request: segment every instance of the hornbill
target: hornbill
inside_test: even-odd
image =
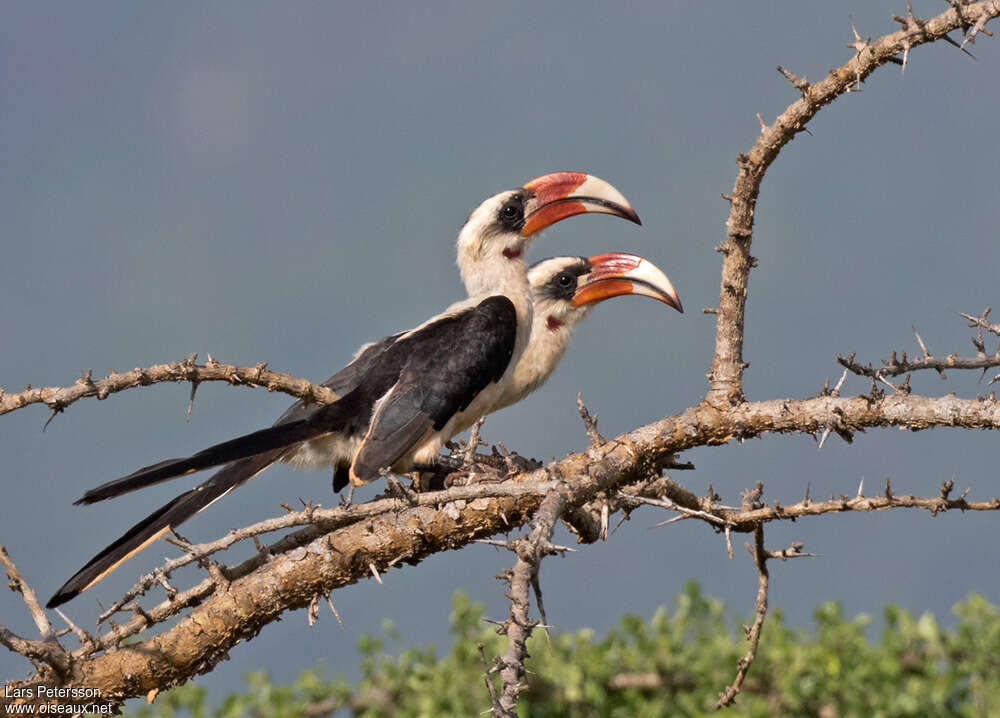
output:
[[[628,294],[642,295],[656,299],[683,313],[683,306],[670,280],[655,264],[637,255],[620,252],[611,252],[589,257],[567,256],[553,257],[541,260],[529,268],[528,277],[532,292],[532,327],[529,342],[515,369],[512,381],[505,384],[505,389],[488,413],[492,413],[518,402],[542,386],[555,369],[568,348],[573,328],[586,317],[596,304],[607,299]],[[399,336],[393,335],[361,349],[355,361],[360,364],[375,356]],[[350,390],[355,377],[345,376],[346,369],[323,384],[341,393]],[[334,474],[333,488],[335,492],[343,488],[348,481]],[[456,433],[468,428],[473,421],[466,421],[457,427]],[[294,455],[289,459],[274,453],[272,460],[297,460]],[[442,468],[446,470],[456,468],[446,464]]]
[[[605,213],[640,223],[637,215],[619,190],[595,176],[575,172],[560,172],[540,176],[519,188],[502,192],[484,201],[473,211],[457,236],[457,264],[469,296],[415,328],[369,346],[327,383],[336,391],[340,383],[347,389],[337,401],[321,407],[291,407],[274,426],[216,445],[188,457],[160,462],[88,491],[76,504],[89,504],[207,468],[230,464],[196,487],[184,493],[143,519],[79,570],[47,602],[49,609],[65,603],[103,578],[136,553],[279,459],[302,466],[335,466],[334,485],[360,485],[378,478],[386,468],[398,473],[435,466],[439,450],[450,437],[483,415],[504,395],[529,338],[532,324],[532,300],[523,253],[537,233],[555,222],[581,213]]]
[[[541,386],[550,376],[568,348],[572,332],[576,325],[585,318],[596,304],[609,298],[630,294],[642,295],[656,299],[683,313],[682,303],[669,279],[655,264],[637,255],[620,252],[611,252],[588,257],[552,257],[533,264],[528,273],[533,295],[533,324],[529,344],[515,369],[513,381],[505,385],[505,391],[490,411],[496,411],[520,401]]]

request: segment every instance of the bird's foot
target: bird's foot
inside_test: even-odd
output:
[[[443,470],[454,471],[461,469],[464,465],[462,458],[457,456],[449,456],[440,454],[431,461],[425,462],[414,463],[414,469],[423,472],[430,472]]]
[[[465,468],[465,461],[459,456],[451,456],[439,455],[433,461],[424,463],[415,463],[413,467],[415,471],[427,475],[421,477],[421,484],[427,486],[428,490],[435,491],[446,488],[446,477],[450,474]]]
[[[340,506],[344,507],[348,507],[352,505],[353,495],[355,488],[354,484],[349,484],[348,489],[346,494],[340,494]]]

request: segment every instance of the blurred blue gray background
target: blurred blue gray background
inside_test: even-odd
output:
[[[530,258],[626,249],[647,256],[669,272],[689,311],[681,316],[645,299],[621,299],[597,308],[545,389],[486,422],[484,437],[543,460],[586,446],[574,401],[579,390],[610,436],[697,403],[713,348],[714,318],[699,311],[718,302],[720,242],[738,153],[750,148],[759,130],[757,112],[769,123],[798,93],[774,71],[778,63],[815,80],[850,57],[850,12],[862,36],[893,32],[903,1],[857,3],[461,3],[131,4],[5,3],[0,10],[1,386],[70,385],[83,370],[128,369],[200,354],[323,380],[366,341],[415,324],[463,294],[454,263],[453,236],[480,199],[550,170],[584,170],[608,179],[628,196],[645,222],[640,228],[603,217],[575,219],[553,228],[535,245]],[[875,361],[894,349],[915,351],[914,324],[934,353],[971,352],[970,332],[956,313],[998,303],[998,43],[985,37],[973,47],[975,61],[944,44],[914,50],[904,76],[890,65],[820,114],[768,171],[758,208],[747,323],[748,397],[810,396],[838,377],[837,352]],[[186,424],[187,385],[162,385],[77,403],[42,432],[48,411],[39,406],[0,417],[3,465],[0,539],[43,597],[135,520],[191,484],[190,478],[90,508],[70,505],[86,489],[144,465],[266,426],[291,400],[261,391],[204,384]],[[771,603],[801,626],[819,602],[836,598],[851,612],[877,613],[888,600],[947,619],[950,606],[972,590],[1000,602],[996,515],[897,513],[814,518],[768,530],[773,548],[797,539],[824,558],[773,567]],[[698,468],[676,477],[701,493],[710,482],[729,504],[759,479],[771,501],[853,492],[892,476],[897,492],[931,494],[949,477],[979,499],[1000,493],[996,434],[938,430],[914,434],[886,429],[858,435],[851,447],[833,436],[821,452],[809,436],[773,437],[685,454]],[[507,609],[494,575],[512,559],[486,546],[472,546],[334,593],[344,628],[327,615],[309,630],[304,611],[285,616],[199,682],[219,691],[236,687],[243,672],[264,668],[283,681],[318,661],[356,677],[355,639],[392,619],[408,642],[446,645],[450,595],[461,587],[499,619]],[[755,572],[742,548],[729,561],[721,537],[693,521],[649,531],[664,516],[644,509],[606,542],[543,565],[547,616],[557,629],[607,628],[626,610],[648,616],[693,577],[744,615],[752,610]],[[333,504],[328,474],[271,470],[182,529],[201,541],[275,514],[299,498]],[[161,542],[66,608],[84,628],[142,572],[177,550]],[[914,376],[915,391],[972,396],[987,389],[976,373]],[[19,597],[1,592],[0,621],[25,636],[34,630]],[[24,676],[28,662],[2,651],[0,677]],[[918,0],[917,14],[940,13],[944,3]],[[867,392],[868,382],[849,378],[845,393]]]

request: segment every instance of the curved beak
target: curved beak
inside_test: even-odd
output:
[[[683,307],[681,301],[668,277],[653,263],[637,255],[619,252],[614,252],[592,256],[588,260],[592,268],[584,284],[578,288],[572,300],[573,306],[580,306],[627,294],[638,294],[656,299],[683,313]]]
[[[534,206],[526,218],[521,231],[522,236],[531,236],[558,221],[581,213],[600,213],[611,214],[641,225],[639,217],[622,194],[610,184],[594,176],[577,172],[557,172],[539,177],[522,186],[534,199]]]

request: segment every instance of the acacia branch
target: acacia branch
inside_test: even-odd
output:
[[[769,557],[764,545],[763,524],[757,524],[753,531],[754,543],[752,547],[748,544],[747,548],[751,555],[758,573],[758,589],[755,601],[755,619],[751,627],[746,630],[749,644],[747,652],[738,662],[737,673],[733,681],[720,695],[716,704],[717,709],[731,705],[740,691],[748,671],[756,655],[761,631],[766,616],[769,580],[767,561]]]
[[[4,546],[0,545],[0,563],[3,567],[7,575],[10,589],[21,595],[29,610],[39,632],[44,640],[49,640],[55,637],[50,622],[41,607],[34,591],[19,572]]]
[[[934,398],[898,393],[887,397],[874,390],[867,396],[745,402],[742,391],[744,317],[749,271],[756,261],[749,255],[755,206],[764,173],[780,151],[818,111],[897,55],[960,27],[984,33],[986,21],[1000,13],[1000,0],[957,6],[928,21],[908,17],[904,29],[872,42],[856,37],[854,58],[815,84],[786,73],[803,95],[769,126],[762,122],[761,134],[752,150],[738,158],[739,169],[730,202],[723,262],[715,347],[706,402],[540,469],[515,473],[505,484],[526,489],[507,493],[480,486],[475,498],[451,500],[441,506],[397,504],[395,510],[353,519],[335,531],[313,524],[278,541],[233,569],[214,569],[201,583],[168,599],[150,612],[139,608],[126,626],[113,629],[99,640],[103,651],[90,656],[86,647],[76,652],[64,678],[41,671],[26,682],[9,684],[12,689],[34,683],[99,689],[104,697],[116,701],[165,689],[212,668],[238,642],[252,636],[287,610],[311,605],[315,597],[372,575],[522,525],[534,516],[555,482],[560,482],[557,517],[564,513],[585,523],[587,536],[606,534],[605,515],[623,485],[645,482],[671,463],[677,451],[774,433],[819,433],[832,426],[844,438],[871,427],[897,426],[916,431],[936,426],[1000,429],[1000,404],[991,399]],[[86,395],[102,399],[115,391],[165,381],[225,381],[282,391],[317,403],[334,399],[332,393],[302,380],[268,371],[263,364],[254,368],[232,367],[210,362],[202,367],[189,361],[140,369],[94,381],[88,372],[72,387],[33,389],[17,394],[0,394],[0,414],[34,403],[44,403],[56,413]],[[127,632],[145,628],[187,606],[193,609],[173,627],[129,646],[116,645]],[[741,512],[775,512],[772,519],[758,514],[755,525],[790,516],[778,505],[744,507]],[[664,495],[685,507],[693,495],[682,487],[667,486]],[[942,496],[937,510],[979,508],[971,502]],[[700,511],[728,511],[707,499],[693,498]],[[858,497],[841,501],[841,510],[862,510],[851,501],[875,501]],[[906,498],[887,495],[888,507],[905,505]],[[996,510],[996,500],[981,510]],[[163,574],[155,580],[169,587]]]
[[[3,567],[7,576],[9,588],[20,594],[30,613],[41,636],[41,641],[26,639],[18,636],[5,626],[0,623],[0,643],[12,651],[31,659],[36,666],[43,662],[51,671],[44,667],[40,667],[39,674],[57,678],[65,676],[70,666],[70,658],[67,652],[59,643],[46,616],[39,603],[34,591],[20,573],[4,546],[0,546],[0,563]]]
[[[968,501],[966,491],[956,498],[950,497],[955,485],[953,480],[943,481],[938,496],[928,497],[894,494],[889,480],[885,478],[885,491],[881,495],[865,496],[863,492],[863,479],[856,496],[843,495],[826,500],[816,501],[807,496],[795,504],[783,505],[776,501],[769,507],[759,502],[747,504],[740,508],[720,506],[709,498],[697,497],[680,487],[664,491],[661,498],[619,493],[625,503],[652,505],[680,514],[653,526],[657,527],[672,524],[685,519],[700,519],[715,529],[743,533],[753,532],[758,525],[781,520],[795,520],[803,517],[855,511],[871,512],[899,508],[927,510],[932,516],[949,510],[968,511],[1000,511],[1000,497],[979,501]],[[758,484],[758,491],[762,491],[762,484]],[[668,493],[675,498],[666,498]]]
[[[537,580],[541,560],[553,551],[550,540],[556,524],[567,506],[572,495],[565,489],[556,489],[549,493],[539,507],[532,521],[532,529],[528,537],[515,541],[512,547],[518,557],[515,565],[505,576],[510,585],[509,599],[511,603],[510,616],[505,625],[509,648],[499,662],[502,690],[497,704],[494,708],[494,715],[506,718],[516,718],[517,699],[524,687],[521,680],[525,673],[524,661],[527,656],[526,643],[538,622],[529,618],[529,588],[535,586],[541,613],[541,600]]]
[[[891,352],[889,359],[881,360],[882,366],[877,368],[870,363],[864,365],[856,362],[854,353],[845,357],[838,354],[837,361],[848,370],[854,374],[879,380],[926,369],[935,370],[945,380],[945,369],[971,370],[976,369],[986,370],[1000,365],[1000,344],[992,354],[987,354],[982,334],[984,329],[988,331],[1000,330],[1000,326],[991,324],[987,320],[990,310],[988,306],[978,318],[962,312],[961,316],[969,320],[969,327],[978,327],[978,334],[970,339],[977,352],[976,357],[960,357],[954,352],[945,357],[934,357],[914,327],[914,334],[920,346],[922,357],[911,360],[904,351],[899,357],[895,351]],[[900,387],[893,388],[909,391],[908,381]]]
[[[904,351],[898,358],[896,352],[891,352],[889,359],[882,359],[882,367],[873,367],[871,363],[864,365],[854,361],[854,353],[846,357],[838,355],[837,362],[854,374],[874,378],[893,377],[917,371],[929,369],[937,371],[941,374],[947,369],[965,370],[986,369],[1000,366],[1000,352],[982,357],[959,357],[954,353],[944,357],[936,357],[930,356],[917,359],[909,359]]]
[[[785,549],[774,551],[765,550],[763,525],[759,523],[753,527],[754,544],[746,546],[754,562],[758,575],[758,588],[755,600],[754,621],[750,627],[744,627],[749,645],[747,651],[738,662],[736,675],[733,680],[720,694],[716,704],[716,710],[731,705],[742,689],[746,677],[757,653],[761,633],[768,609],[769,572],[767,565],[768,560],[777,558],[783,560],[791,558],[810,557],[816,555],[801,552],[802,544],[797,542]]]
[[[991,307],[986,307],[980,316],[974,316],[960,312],[960,316],[968,320],[970,327],[977,327],[996,335],[1000,336],[1000,324],[992,323],[988,321],[989,315],[991,311]]]
[[[293,512],[237,529],[214,541],[184,546],[185,553],[163,564],[144,576],[117,601],[98,617],[98,621],[103,622],[119,611],[129,610],[126,604],[164,582],[177,569],[202,560],[239,542],[272,532],[299,526],[309,526],[305,530],[289,535],[268,546],[260,546],[257,555],[226,571],[230,579],[245,576],[265,563],[270,557],[305,545],[325,534],[366,519],[387,515],[412,506],[423,506],[454,513],[463,509],[468,501],[487,498],[520,497],[531,495],[542,496],[556,487],[556,483],[543,481],[531,484],[491,483],[478,483],[466,486],[456,486],[439,491],[417,494],[408,499],[393,497],[377,499],[361,504],[323,509],[318,506],[307,506],[303,511]],[[192,590],[173,594],[145,615],[119,626],[101,637],[99,647],[108,648],[137,633],[178,613],[188,605],[210,594],[216,583],[208,578]],[[477,471],[482,482],[499,481],[503,478],[480,467]]]
[[[852,497],[842,496],[821,501],[806,499],[792,505],[781,505],[776,502],[772,505],[748,510],[736,510],[724,508],[714,508],[707,512],[736,532],[750,532],[757,524],[780,520],[794,520],[801,517],[855,511],[871,512],[899,508],[921,509],[930,512],[932,516],[949,510],[970,511],[1000,511],[1000,497],[979,501],[969,501],[964,493],[955,499],[949,496],[955,485],[951,480],[944,482],[940,494],[933,497],[925,497],[910,495],[897,495],[892,492],[887,478],[886,488],[882,495],[865,496],[860,493]]]
[[[955,486],[952,480],[943,482],[938,497],[897,496],[892,492],[890,481],[886,478],[883,496],[867,497],[863,495],[863,479],[855,497],[851,499],[845,496],[827,501],[813,502],[807,496],[801,503],[783,507],[777,502],[768,508],[760,501],[764,486],[759,481],[756,488],[746,493],[741,509],[713,506],[711,499],[688,502],[685,507],[670,501],[633,497],[633,501],[680,512],[679,516],[656,525],[660,526],[688,518],[695,518],[710,524],[717,530],[725,530],[728,547],[730,531],[753,532],[754,546],[747,545],[758,572],[758,590],[755,602],[755,618],[751,627],[745,628],[749,645],[747,652],[738,662],[736,676],[720,695],[716,705],[717,709],[731,705],[740,691],[757,652],[761,633],[767,610],[769,574],[766,564],[767,560],[818,556],[802,552],[802,544],[798,542],[781,551],[767,551],[763,542],[763,527],[765,523],[778,520],[793,520],[802,516],[848,511],[869,511],[893,508],[919,508],[928,510],[934,516],[949,509],[995,511],[1000,510],[1000,498],[979,502],[966,501],[966,492],[956,499],[949,497]]]
[[[200,544],[184,544],[184,554],[166,562],[145,575],[117,601],[97,618],[100,624],[121,611],[134,611],[132,601],[158,585],[167,589],[167,599],[106,632],[98,641],[82,641],[89,647],[76,654],[82,658],[97,650],[112,648],[134,635],[168,619],[209,596],[217,587],[213,576],[180,593],[166,582],[172,573],[183,566],[198,562],[241,541],[286,528],[305,526],[309,527],[286,536],[267,546],[258,545],[258,553],[237,566],[225,569],[230,579],[242,577],[261,567],[272,557],[306,545],[327,533],[363,520],[397,512],[411,506],[427,506],[456,515],[472,500],[489,498],[545,496],[559,486],[555,481],[521,482],[501,482],[504,478],[496,470],[476,464],[476,474],[480,483],[415,495],[406,500],[395,497],[376,499],[362,504],[327,509],[310,505],[304,510],[265,520],[230,532],[217,540]],[[600,500],[611,512],[629,504],[632,497],[674,497],[689,504],[698,501],[697,496],[664,477],[626,486],[618,492],[622,499]],[[569,521],[570,512],[589,517],[591,502],[578,507],[567,507],[563,518]],[[600,522],[591,534],[578,536],[581,543],[590,543],[607,536],[599,534]]]
[[[289,374],[275,372],[267,369],[266,363],[248,367],[220,363],[211,358],[207,364],[196,364],[194,354],[182,361],[156,365],[120,373],[112,370],[106,377],[94,380],[89,369],[71,386],[63,387],[27,388],[19,393],[7,393],[0,389],[0,415],[37,403],[45,404],[55,415],[82,398],[95,397],[100,401],[114,393],[137,387],[166,382],[190,382],[194,385],[207,381],[223,381],[233,385],[261,387],[271,391],[279,391],[310,403],[328,404],[336,400],[337,395],[327,388]]]
[[[104,653],[84,658],[81,648],[63,685],[100,688],[103,696],[122,699],[177,685],[195,673],[210,670],[237,642],[253,635],[287,610],[308,606],[313,597],[370,576],[371,564],[384,574],[389,566],[418,563],[426,556],[509,530],[531,519],[556,480],[562,480],[566,506],[582,506],[619,486],[643,481],[656,474],[678,451],[771,433],[819,432],[836,418],[846,430],[855,431],[878,426],[899,426],[915,430],[939,426],[1000,429],[1000,402],[984,399],[890,395],[881,397],[832,397],[747,403],[722,411],[703,405],[643,427],[539,469],[516,474],[502,485],[511,487],[508,495],[457,501],[441,506],[419,505],[362,519],[324,536],[318,527],[310,526],[275,543],[267,552],[253,557],[226,573],[233,578],[223,586],[215,586],[211,577],[163,604],[190,606],[194,609],[168,630],[133,645],[113,647],[102,637]],[[109,631],[112,638],[129,626],[148,624],[139,614],[123,627]],[[690,492],[679,489],[669,496],[678,503],[689,500]],[[53,677],[35,676],[31,679],[57,685]],[[483,492],[499,490],[497,485],[481,485]],[[145,613],[156,619],[159,606]],[[417,502],[430,502],[421,495]]]
[[[928,21],[910,17],[902,29],[872,41],[861,39],[855,32],[854,56],[822,80],[810,84],[782,68],[778,69],[799,88],[801,97],[786,108],[770,126],[761,122],[761,133],[750,151],[737,157],[738,171],[731,194],[725,197],[730,201],[726,240],[718,249],[723,255],[722,271],[714,356],[709,374],[710,388],[705,400],[719,408],[743,401],[742,374],[746,366],[743,357],[744,325],[749,271],[757,262],[750,254],[756,204],[764,174],[784,146],[797,135],[820,109],[858,85],[881,65],[898,60],[897,56],[925,43],[947,38],[947,33],[960,28],[983,27],[988,20],[1000,14],[1000,0],[989,0],[950,8]]]

